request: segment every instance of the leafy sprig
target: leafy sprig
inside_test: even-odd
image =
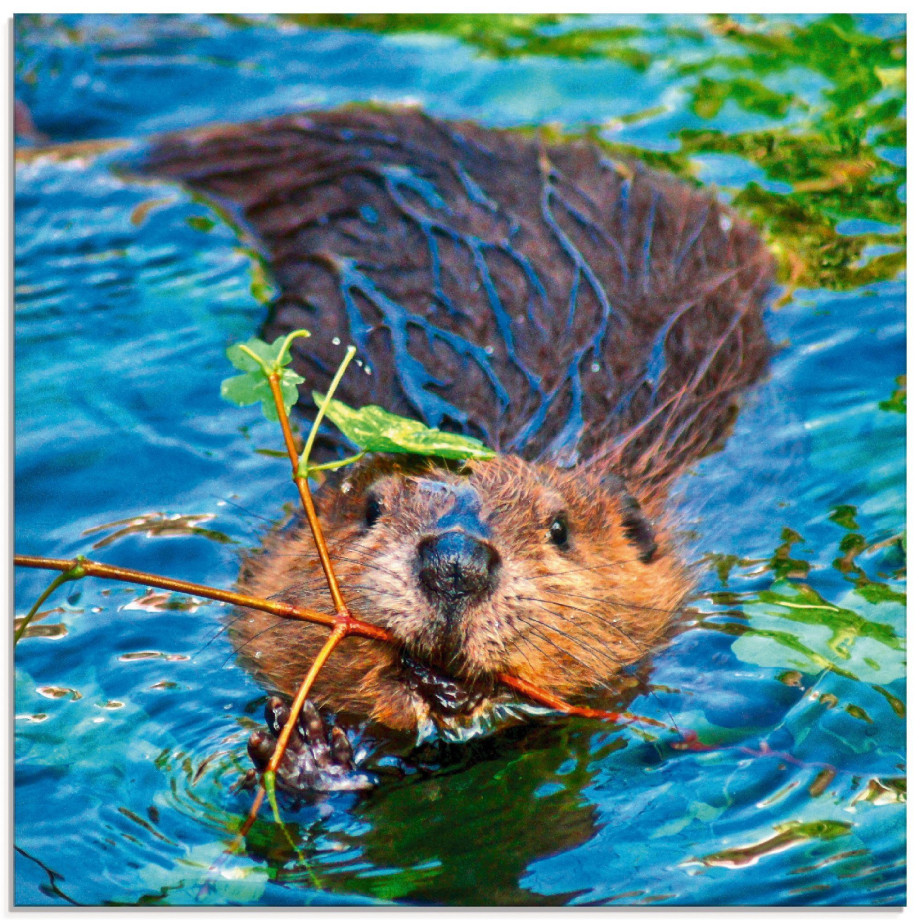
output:
[[[247,342],[234,344],[225,352],[232,365],[245,373],[224,380],[221,385],[221,396],[231,403],[242,406],[261,402],[263,414],[269,421],[278,422],[279,418],[269,378],[273,374],[277,375],[285,410],[288,415],[298,399],[298,386],[305,379],[286,366],[293,360],[289,349],[295,339],[310,336],[309,331],[301,329],[279,338],[270,344],[256,338],[250,338]]]
[[[326,413],[329,419],[353,442],[367,452],[408,453],[452,459],[493,459],[496,453],[476,439],[427,427],[419,421],[393,414],[376,405],[369,405],[357,410],[335,399],[329,399]],[[325,399],[314,390],[313,399],[320,406]]]
[[[355,461],[368,452],[404,453],[458,460],[495,458],[495,452],[475,438],[430,428],[419,421],[391,413],[379,406],[369,404],[357,410],[332,397],[356,349],[350,346],[326,394],[313,393],[313,398],[319,410],[298,463],[298,476],[306,477],[315,471],[332,469]],[[221,386],[221,396],[238,406],[261,402],[263,414],[270,421],[279,421],[278,412],[270,381],[272,373],[277,376],[285,412],[288,416],[298,398],[298,387],[305,379],[288,367],[292,360],[291,345],[296,339],[309,336],[308,330],[297,330],[269,344],[257,338],[230,346],[226,356],[244,374],[225,379]],[[359,448],[359,454],[321,465],[309,465],[309,458],[322,418],[326,417]]]

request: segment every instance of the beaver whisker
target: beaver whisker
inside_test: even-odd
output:
[[[569,629],[561,628],[543,620],[537,620],[536,622],[549,629],[567,638],[606,666],[611,676],[619,672],[627,661],[618,656],[603,644],[603,636],[599,633],[586,630],[582,633],[583,638],[576,638]],[[548,617],[557,619],[568,626],[568,621],[557,612],[545,609],[544,610]],[[525,618],[525,622],[533,623],[532,618]],[[594,640],[595,644],[591,644],[585,640]]]
[[[276,520],[261,514],[242,504],[234,501],[228,498],[211,493],[211,497],[215,499],[220,503],[231,505],[244,514],[250,517],[256,518],[268,524],[272,525],[276,525]],[[255,533],[254,526],[250,531]]]
[[[591,646],[574,637],[571,632],[541,621],[536,621],[522,613],[518,613],[522,619],[532,625],[535,621],[561,635],[601,660],[614,665],[618,669],[623,666],[623,661],[604,648]],[[544,608],[549,615],[559,618],[566,622],[565,618],[556,612]],[[589,638],[600,640],[599,636],[592,633],[586,633]]]
[[[604,616],[592,610],[574,605],[564,605],[560,602],[549,599],[541,599],[541,603],[552,603],[562,606],[566,606],[570,609],[577,610],[598,620],[602,625],[611,627],[627,637],[636,644],[635,640],[622,630],[617,621]],[[622,608],[660,612],[670,615],[674,614],[678,608],[670,609],[665,608],[645,607],[624,602],[607,601],[603,599],[584,597],[588,600],[596,600],[606,606],[613,606]],[[654,646],[648,645],[643,648],[646,652]],[[582,597],[578,595],[567,595],[563,593],[563,596]]]
[[[293,584],[282,593],[269,599],[280,599],[288,597],[292,591],[306,596],[319,595],[327,602],[328,598],[328,585],[324,577],[320,577],[313,580]],[[404,597],[402,593],[394,591],[388,591],[375,585],[364,585],[347,582],[342,587],[346,600],[348,595],[362,593],[371,593],[398,598]]]
[[[217,628],[213,635],[195,652],[196,655],[201,654],[205,651],[219,638],[228,631],[244,616],[251,612],[245,609],[241,609],[237,615],[229,617],[227,621]]]
[[[272,558],[276,558],[290,560],[296,562],[302,562],[307,567],[321,571],[318,557],[315,550],[311,547],[310,551],[287,552],[271,550],[270,554]],[[326,546],[330,553],[330,557],[334,565],[342,559],[342,556],[337,556],[335,551],[341,543],[338,544],[330,542]],[[252,560],[256,561],[260,558],[260,554],[254,554]]]
[[[355,596],[359,602],[365,602],[368,596],[376,596],[389,597],[402,600],[406,599],[402,592],[391,591],[373,586],[367,586],[349,585],[345,591],[346,600],[351,607],[351,597]]]
[[[615,598],[576,594],[558,589],[546,588],[547,593],[554,593],[566,597],[592,601],[608,606],[661,613],[672,615],[678,611],[679,607],[670,607],[666,608],[649,605],[640,604]]]
[[[651,644],[643,644],[638,641],[617,624],[596,616],[595,618],[605,626],[610,627],[624,639],[628,642],[642,655],[646,654],[655,646]],[[566,623],[572,622],[560,612],[551,610],[543,603],[541,606],[548,615],[556,617]],[[586,633],[589,637],[600,641],[604,640],[602,634],[598,633]],[[583,612],[590,613],[588,610]],[[551,601],[547,603],[555,603]]]
[[[395,598],[403,598],[403,594],[399,592],[391,591],[373,586],[365,586],[349,584],[343,587],[343,596],[349,607],[353,606],[352,598],[356,599],[360,602],[368,595],[379,596],[383,596]],[[324,594],[328,595],[328,589],[325,581],[323,581],[312,590],[312,593]],[[302,589],[306,586],[294,586]]]
[[[352,541],[348,546],[347,551],[339,558],[347,559],[351,553],[360,556],[364,556],[374,558],[378,558],[379,553],[368,547],[363,547]],[[336,549],[341,543],[336,543]]]
[[[283,558],[293,560],[302,560],[306,562],[311,562],[315,561],[315,556],[308,553],[300,552],[294,552],[286,553],[280,551],[276,552],[272,549],[271,556],[274,557]],[[251,559],[258,560],[261,554],[256,552]]]
[[[542,632],[543,627],[550,628],[567,638],[573,638],[566,633],[553,627],[549,624],[533,620],[521,614],[521,619],[529,624],[534,632],[544,641],[560,652],[568,656],[579,665],[589,670],[592,668],[589,663],[568,649],[560,645]],[[614,692],[612,687],[605,681],[595,675],[592,681],[597,685],[609,691]],[[531,643],[542,654],[546,654],[535,643]],[[581,643],[575,643],[591,651],[590,647],[585,646]]]
[[[376,565],[354,555],[359,553],[357,548],[351,547],[348,554],[337,556],[331,551],[330,556],[334,568],[339,565],[349,563],[366,568],[375,570],[387,575],[406,585],[405,579],[397,573],[385,567]],[[320,572],[318,560],[314,557],[305,557],[299,553],[294,554],[274,553],[272,557],[301,559],[307,558]],[[370,551],[365,551],[367,556],[374,557]]]
[[[299,582],[294,582],[277,592],[266,596],[266,600],[282,603],[286,603],[297,606],[298,602],[297,595],[309,596],[320,593],[325,589],[328,595],[328,588],[325,580],[321,575],[310,580]]]
[[[543,656],[543,650],[525,634],[510,620],[508,624],[517,635],[519,640],[524,641],[539,654]],[[531,667],[533,671],[537,670],[532,664],[529,658],[525,654],[525,659]],[[517,647],[517,640],[514,640],[513,647]]]
[[[549,613],[565,620],[566,618],[557,612],[549,610],[545,605],[548,603],[563,607],[588,615],[592,615],[591,611],[581,607],[547,599],[520,596],[520,600],[526,600],[540,605]],[[606,625],[611,627],[634,646],[639,651],[644,654],[653,647],[651,644],[646,645],[641,643],[612,621],[605,620],[597,614],[593,614],[599,620]]]
[[[225,658],[221,665],[222,669],[237,654],[246,649],[246,647],[257,640],[261,637],[284,625],[284,619],[278,618],[276,622],[272,622],[269,626],[248,637],[245,641],[235,646],[234,652]],[[302,658],[307,657],[296,651],[293,653],[298,655]]]
[[[349,554],[343,556],[338,559],[333,558],[333,564],[340,563],[351,563],[369,569],[380,572],[392,578],[405,586],[409,583],[404,576],[397,572],[389,568],[369,562],[366,558],[359,558],[350,554],[356,552],[353,548]],[[366,555],[372,558],[372,554],[368,551]]]
[[[517,648],[519,640],[525,642],[540,656],[546,657],[546,650],[539,645],[523,632],[513,623],[509,623],[513,631],[517,636],[517,640],[513,640],[513,647]],[[570,651],[561,647],[551,639],[545,636],[541,636],[547,643],[571,658],[578,664],[586,668],[588,664]],[[539,669],[533,666],[529,657],[525,655],[525,659],[535,673],[539,673]],[[613,689],[603,681],[599,679],[599,685],[609,690]],[[538,632],[536,628],[532,631]]]
[[[551,610],[544,605],[541,605],[545,613],[549,616],[557,619],[568,626],[571,626],[571,621],[558,611]],[[599,651],[596,653],[602,655],[619,670],[625,663],[621,658],[615,656],[613,653]],[[601,633],[582,630],[586,638],[595,640],[600,646],[604,641],[604,637]],[[561,630],[555,627],[549,627],[576,641],[571,635],[571,630]],[[636,646],[640,654],[645,654],[649,649],[644,649],[640,646]],[[621,633],[625,638],[629,639],[629,634]],[[551,626],[547,622],[546,626]]]
[[[527,581],[535,581],[543,578],[564,576],[589,572],[612,567],[621,567],[627,564],[623,561],[620,560],[591,566],[586,566],[558,571],[547,572],[532,576],[524,576]]]
[[[398,597],[404,597],[404,592],[389,590],[380,586],[378,583],[370,584],[351,581],[347,581],[343,586],[344,593],[376,593],[389,596]]]
[[[355,566],[371,572],[376,572],[386,576],[398,585],[405,589],[409,583],[405,577],[385,567],[376,565],[365,560],[354,558],[344,558],[340,560],[333,560],[334,567],[338,562],[351,564]],[[349,581],[348,577],[339,579],[347,584]]]

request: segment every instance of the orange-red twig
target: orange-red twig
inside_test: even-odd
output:
[[[349,615],[340,617],[282,602],[266,600],[242,593],[213,588],[200,584],[106,564],[83,558],[67,560],[63,559],[18,554],[13,557],[16,566],[50,570],[69,571],[79,566],[87,575],[155,587],[264,611],[284,618],[304,620],[331,627],[333,632],[341,631],[340,639],[350,635],[358,635],[393,644],[396,640],[389,631]],[[525,679],[508,674],[499,674],[497,680],[524,696],[562,713],[612,721],[628,719],[666,728],[657,721],[636,716],[572,705]],[[326,652],[320,665],[329,656]]]
[[[243,593],[213,588],[200,584],[106,564],[82,558],[70,560],[18,554],[13,557],[16,566],[62,571],[69,571],[78,567],[87,575],[113,580],[124,581],[211,599],[238,606],[261,610],[285,618],[302,620],[334,627],[340,622],[336,616],[282,602],[267,600]],[[347,632],[387,642],[394,640],[387,630],[350,616]]]
[[[300,474],[298,454],[283,401],[279,375],[273,372],[268,378],[292,469],[292,477],[298,490],[332,599],[335,615],[326,624],[334,627],[327,641],[316,657],[293,702],[288,720],[278,737],[274,753],[262,775],[262,784],[237,839],[244,837],[254,822],[265,796],[267,782],[274,785],[274,777],[309,691],[317,675],[331,653],[342,638],[353,633],[367,634],[362,628],[367,625],[352,616],[341,594],[322,529],[315,508],[307,479]]]
[[[665,724],[653,719],[636,715],[631,713],[618,713],[611,711],[578,706],[570,704],[551,693],[524,679],[507,674],[499,674],[497,680],[519,693],[545,705],[549,708],[566,714],[610,721],[619,721],[638,722],[662,728],[668,728]]]
[[[288,719],[278,737],[275,749],[263,776],[263,782],[254,800],[247,818],[230,848],[235,849],[246,835],[254,823],[266,793],[264,775],[275,774],[285,751],[291,734],[297,722],[300,712],[315,679],[328,657],[337,645],[349,632],[348,625],[338,624],[332,631],[323,647],[317,655],[309,671],[303,681],[293,701]]]
[[[292,466],[292,472],[315,543],[322,568],[326,577],[336,614],[341,617],[350,617],[347,606],[341,594],[318,517],[315,510],[307,480],[299,474],[298,468],[299,458],[285,409],[278,374],[274,373],[269,376],[269,380],[290,461]]]
[[[341,630],[341,638],[350,635],[359,635],[392,644],[396,641],[389,631],[349,615],[340,617],[282,602],[268,600],[237,592],[213,588],[200,584],[106,564],[83,558],[66,560],[62,559],[18,554],[13,557],[16,566],[61,571],[69,571],[79,566],[87,575],[112,580],[124,581],[215,600],[237,606],[261,610],[283,618],[304,620],[331,627],[333,632]],[[650,719],[572,705],[525,679],[508,674],[499,674],[497,680],[517,692],[554,710],[568,714],[613,721],[625,718],[658,726],[663,724]]]

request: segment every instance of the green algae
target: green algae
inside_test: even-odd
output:
[[[683,127],[673,133],[679,149],[662,155],[603,136],[596,126],[582,126],[578,133],[607,144],[611,151],[692,176],[695,156],[716,153],[735,155],[761,171],[763,178],[736,191],[732,204],[765,230],[778,257],[782,279],[800,287],[848,290],[895,277],[906,268],[906,250],[904,185],[907,166],[890,152],[906,145],[906,41],[903,29],[893,36],[869,34],[856,16],[834,14],[802,23],[776,17],[665,18],[664,23],[648,18],[619,17],[616,27],[581,16],[545,15],[413,15],[306,15],[288,18],[304,26],[449,36],[472,46],[481,54],[498,58],[548,56],[575,61],[614,60],[642,72],[653,63],[672,71],[700,125]],[[747,131],[705,126],[719,117],[728,104],[767,123]],[[870,219],[890,228],[885,232],[868,231],[853,235],[838,233],[838,223],[849,218]],[[652,121],[669,113],[655,107],[620,122]],[[688,42],[708,52],[687,61]]]

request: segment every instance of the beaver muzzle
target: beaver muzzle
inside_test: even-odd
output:
[[[428,491],[438,491],[446,500],[447,508],[434,523],[430,532],[419,540],[417,551],[417,576],[423,592],[448,632],[452,631],[456,619],[467,607],[483,601],[496,589],[501,561],[499,554],[490,541],[492,531],[482,517],[481,499],[476,489],[467,484],[428,483]]]
[[[418,552],[419,561],[418,578],[429,600],[441,611],[450,617],[468,604],[480,601],[489,596],[495,588],[500,560],[498,553],[489,543],[458,529],[424,537],[419,543]]]

